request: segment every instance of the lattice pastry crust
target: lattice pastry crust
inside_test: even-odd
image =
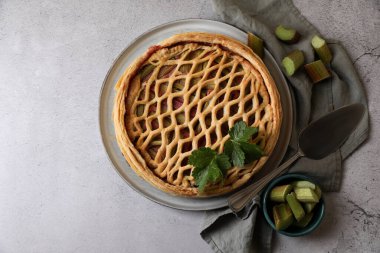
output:
[[[278,138],[281,122],[281,111],[279,95],[274,82],[263,62],[248,47],[237,41],[223,35],[193,32],[176,35],[148,49],[146,53],[134,61],[127,69],[116,85],[116,95],[113,114],[116,135],[119,146],[125,158],[136,173],[159,189],[173,194],[187,196],[197,196],[198,192],[191,174],[192,167],[186,163],[192,151],[202,146],[207,146],[221,153],[225,141],[229,138],[228,131],[237,121],[244,120],[248,125],[259,127],[259,133],[253,138],[253,142],[259,144],[267,155],[255,162],[241,168],[235,167],[229,170],[225,181],[208,187],[205,196],[218,195],[229,192],[245,183],[263,166],[274,147]]]

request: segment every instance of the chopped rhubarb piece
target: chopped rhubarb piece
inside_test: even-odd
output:
[[[167,108],[167,99],[163,99],[161,105],[161,109],[166,108]]]
[[[195,107],[191,108],[190,113],[190,118],[193,119],[195,117],[197,109],[197,106],[193,106]]]
[[[196,85],[200,82],[201,78],[199,77],[192,77],[190,81],[190,86],[192,86]]]
[[[140,100],[140,101],[145,99],[145,89],[142,89],[139,94],[138,100]]]
[[[148,148],[148,152],[151,157],[151,159],[155,159],[155,157],[159,149],[159,146],[151,146]]]
[[[203,88],[201,91],[200,98],[202,98],[206,96],[207,96],[207,89]]]
[[[164,127],[166,127],[170,126],[171,122],[170,118],[165,118],[164,117],[163,122]]]
[[[152,82],[149,88],[149,91],[154,92],[155,90],[156,83],[154,82]]]
[[[173,92],[178,92],[183,90],[185,85],[185,79],[181,79],[176,81],[173,83]]]
[[[261,58],[263,58],[264,54],[264,45],[263,47],[264,42],[262,39],[252,33],[248,32],[248,45],[252,50],[255,53]]]
[[[176,67],[176,65],[165,65],[163,66],[162,66],[158,74],[158,78],[166,78],[170,76],[174,71]]]
[[[186,61],[195,59],[196,58],[203,53],[204,50],[202,49],[198,49],[195,51],[191,51],[190,54],[189,52],[185,58]]]
[[[145,131],[146,131],[147,128],[146,127],[145,121],[140,121],[139,124],[142,130]]]
[[[228,123],[226,122],[224,123],[223,123],[221,127],[222,135],[225,136],[227,135],[229,130]]]
[[[136,114],[137,116],[141,116],[144,112],[144,105],[141,105],[141,104],[137,106],[136,110]]]
[[[213,134],[211,136],[211,143],[214,144],[217,140],[217,136]]]
[[[195,73],[199,72],[203,70],[207,67],[208,63],[208,61],[203,61],[205,62],[199,63],[198,64],[195,69],[194,72]]]
[[[187,142],[185,143],[184,143],[182,148],[182,152],[187,152],[191,150],[192,150],[192,146],[191,142]]]
[[[225,95],[223,93],[222,95],[218,97],[217,102],[217,103],[221,103],[224,99]]]
[[[209,128],[211,125],[211,121],[212,117],[211,114],[208,114],[205,118],[205,123],[207,128]]]
[[[200,133],[202,129],[200,124],[198,121],[194,126],[194,131],[196,135]]]
[[[180,113],[175,116],[177,121],[177,123],[182,124],[185,122],[185,115],[182,113]]]
[[[312,38],[311,45],[312,43],[312,46],[318,55],[321,60],[326,64],[330,63],[332,59],[332,54],[325,40],[320,37],[316,35]]]
[[[221,76],[226,76],[228,74],[232,71],[232,68],[231,67],[227,67],[223,69],[221,73],[223,75]]]
[[[157,119],[153,119],[151,123],[152,127],[153,130],[158,129],[159,125],[158,120]]]
[[[322,61],[323,60],[319,60],[305,65],[304,67],[307,73],[311,80],[314,84],[331,77],[331,75],[329,71],[326,67]]]
[[[285,202],[287,194],[289,194],[292,189],[292,185],[288,184],[289,185],[283,185],[274,187],[271,191],[270,194],[270,200],[276,202]]]
[[[304,56],[302,51],[298,50],[294,50],[289,54],[282,60],[282,64],[288,76],[292,76],[304,62]]]
[[[194,100],[195,96],[195,95],[193,92],[189,97],[189,102],[192,102]]]
[[[223,108],[219,109],[217,112],[217,116],[216,114],[217,118],[217,119],[221,119],[224,115]]]
[[[167,83],[164,83],[160,85],[159,94],[159,96],[161,96],[166,92],[168,85]]]
[[[189,159],[190,158],[186,157],[182,160],[181,165],[183,167],[187,165],[188,165],[188,161]],[[191,149],[191,148],[190,146],[190,150],[187,151],[190,151]]]
[[[144,82],[145,80],[149,79],[149,78],[152,74],[155,67],[155,66],[151,64],[146,64],[148,65],[143,66],[140,71],[139,73],[142,81]]]
[[[309,188],[313,190],[317,189],[316,188],[316,185],[313,183],[309,181],[303,180],[298,180],[300,181],[295,181],[291,184],[294,188],[298,187],[299,188]]]
[[[307,213],[303,219],[299,221],[297,221],[294,225],[294,226],[302,228],[306,227],[308,225],[312,219],[313,215],[313,213],[309,212],[311,213]]]
[[[152,106],[151,104],[148,111],[148,115],[150,115],[154,114],[157,110],[157,105],[156,104],[152,104]]]
[[[282,26],[283,25],[280,25],[276,27],[275,34],[278,39],[288,44],[292,44],[298,42],[300,38],[300,34],[294,29]]]
[[[232,88],[234,86],[240,85],[243,79],[243,77],[242,76],[238,76],[234,78],[231,84]]]
[[[160,140],[154,140],[149,144],[152,146],[161,146],[162,144],[162,140],[158,139]]]
[[[155,92],[153,91],[149,91],[149,100],[152,100],[155,96]]]
[[[304,218],[305,214],[305,212],[300,202],[298,201],[294,192],[292,192],[286,196],[286,200],[288,204],[291,209],[293,214],[297,221],[303,220],[301,219]]]
[[[289,205],[285,204],[286,203],[282,203],[278,205],[275,205],[273,208],[273,217],[275,225],[276,230],[283,230],[287,228],[292,224],[294,219],[293,216],[291,209],[290,209]]]
[[[230,95],[230,99],[233,100],[238,98],[240,94],[241,93],[237,90],[235,90],[231,92]]]
[[[185,65],[181,65],[179,69],[179,70],[182,74],[186,74],[189,73],[192,67],[192,65],[190,64],[183,64]]]
[[[203,58],[207,57],[208,56],[212,53],[213,53],[213,51],[209,51],[205,53],[202,57]]]
[[[209,105],[209,101],[206,101],[203,105],[202,109],[203,111],[206,110],[206,109]]]
[[[182,97],[176,97],[174,98],[173,99],[173,109],[175,110],[179,108],[183,105],[183,101],[184,102]]]
[[[188,138],[189,136],[189,129],[185,128],[186,129],[181,129],[180,132],[181,138],[184,139]]]
[[[203,147],[206,145],[206,140],[205,136],[202,136],[198,141],[198,148]]]
[[[169,58],[169,60],[175,60],[180,58],[182,53],[181,51],[181,53],[177,53]]]

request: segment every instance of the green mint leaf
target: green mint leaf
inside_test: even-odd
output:
[[[194,167],[202,169],[208,166],[217,154],[216,151],[212,150],[211,148],[205,147],[201,147],[201,148],[192,152],[189,158],[189,164],[194,166]]]
[[[245,154],[241,148],[239,143],[230,139],[231,140],[226,141],[225,145],[224,146],[224,150],[225,154],[229,156],[234,166],[240,167],[244,165],[245,158]]]
[[[222,153],[222,154],[217,155],[216,160],[216,161],[219,167],[223,174],[226,174],[227,170],[232,167],[231,162],[230,164],[229,157],[227,155]]]
[[[226,141],[224,145],[224,153],[230,158],[232,157],[232,153],[234,148],[234,146],[230,138],[229,140]]]
[[[189,159],[189,163],[195,167],[192,172],[192,176],[193,176],[200,192],[204,191],[205,188],[208,183],[215,183],[223,179],[225,173],[231,166],[228,156],[224,154],[217,154],[217,152],[209,148],[203,147],[198,150],[193,151]]]
[[[205,188],[208,183],[215,183],[223,179],[224,176],[223,173],[218,166],[217,159],[218,158],[216,158],[211,161],[209,165],[208,165],[204,168],[195,167],[193,170],[192,174],[194,178],[200,192],[203,192]]]
[[[257,133],[258,129],[254,127],[248,127],[246,123],[243,121],[239,121],[229,130],[229,134],[232,140],[239,142],[248,142],[255,133]]]
[[[200,192],[202,192],[207,184],[208,176],[208,170],[206,169],[202,169],[198,167],[195,167],[192,172],[192,175],[194,178]]]
[[[202,168],[196,167],[192,170],[192,174],[191,174],[194,178],[196,182],[199,182],[201,179],[205,170]]]
[[[242,142],[240,145],[241,148],[245,154],[245,163],[249,163],[259,159],[259,158],[263,156],[263,151],[259,146],[255,144]]]
[[[208,180],[206,180],[210,183],[215,183],[222,179],[223,179],[224,176],[221,170],[218,165],[217,160],[218,159],[215,159],[209,164],[208,169]]]

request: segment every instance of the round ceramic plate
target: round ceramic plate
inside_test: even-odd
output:
[[[230,194],[217,197],[203,198],[194,198],[174,196],[157,189],[135,174],[126,161],[119,149],[115,136],[112,117],[112,112],[115,93],[114,86],[125,70],[131,62],[146,51],[151,46],[175,34],[193,31],[215,33],[223,34],[236,39],[244,43],[247,41],[247,34],[237,28],[224,23],[210,20],[194,19],[186,19],[172,22],[159,26],[143,34],[124,49],[114,62],[106,76],[101,91],[99,109],[99,121],[102,140],[109,157],[119,175],[135,190],[147,198],[160,204],[174,208],[185,210],[211,210],[227,206],[227,199]],[[289,143],[293,121],[292,104],[291,96],[286,81],[274,59],[268,51],[265,51],[264,61],[271,74],[275,81],[281,97],[281,102],[283,110],[283,121],[280,136],[276,148],[263,169],[265,171],[276,167],[282,159]]]

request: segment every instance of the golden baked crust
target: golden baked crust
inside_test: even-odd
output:
[[[203,196],[218,195],[232,191],[246,182],[262,167],[275,147],[279,134],[282,116],[279,95],[274,82],[263,62],[248,47],[237,41],[223,35],[193,32],[176,35],[165,40],[158,45],[151,47],[128,67],[116,85],[116,94],[113,113],[116,137],[122,153],[134,171],[144,179],[156,187],[169,193],[186,196],[197,196],[198,192],[191,174],[192,167],[187,164],[187,160],[193,150],[205,145],[222,153],[223,145],[228,138],[228,129],[240,120],[244,120],[248,125],[258,127],[260,131],[252,140],[264,149],[266,156],[242,168],[234,167],[229,170],[223,183],[208,186]]]

